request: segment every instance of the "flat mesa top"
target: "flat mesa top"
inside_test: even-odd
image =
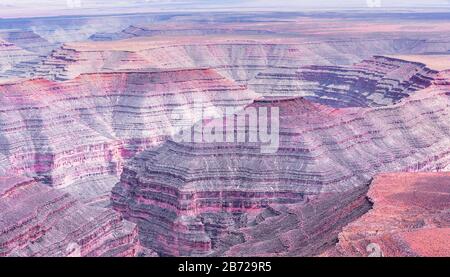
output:
[[[446,70],[450,70],[450,53],[448,54],[433,54],[425,55],[427,54],[417,55],[387,55],[388,57],[400,59],[409,61],[422,63],[424,64],[431,69],[437,70],[440,71]]]

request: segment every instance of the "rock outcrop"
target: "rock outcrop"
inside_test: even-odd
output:
[[[213,255],[219,256],[315,256],[335,245],[340,230],[347,224],[352,222],[368,211],[371,207],[370,203],[366,198],[367,186],[363,185],[355,189],[350,190],[344,193],[324,193],[317,196],[313,196],[304,203],[283,205],[271,205],[260,213],[244,228],[230,230],[215,247]]]
[[[272,35],[276,33],[274,31],[258,28],[259,26],[234,25],[234,26],[227,25],[225,26],[189,24],[171,25],[164,24],[157,26],[139,26],[131,25],[119,32],[111,33],[98,33],[93,35],[88,39],[95,41],[111,41],[127,39],[138,37],[165,36],[190,36],[207,35],[205,36],[214,35]]]
[[[0,256],[134,256],[140,253],[141,248],[139,243],[136,225],[123,220],[119,214],[111,210],[91,206],[83,205],[68,194],[42,184],[30,178],[23,177],[5,176],[0,178]]]
[[[29,30],[23,30],[19,29],[15,30],[4,30],[0,29],[0,80],[5,79],[29,78],[35,75],[34,69],[41,61],[48,54],[55,48],[57,47],[57,44],[51,43],[33,32]]]
[[[120,182],[113,190],[113,207],[138,224],[143,244],[165,254],[175,255],[210,254],[214,240],[232,226],[246,225],[245,217],[275,203],[303,203],[308,196],[326,193],[344,193],[368,183],[377,172],[392,171],[442,171],[450,166],[449,138],[450,126],[448,120],[450,106],[448,72],[441,72],[428,88],[417,92],[397,104],[386,107],[336,109],[311,102],[303,98],[259,99],[246,108],[279,108],[279,146],[276,152],[267,154],[261,151],[263,143],[239,142],[183,142],[169,140],[160,146],[139,154],[125,167]],[[211,129],[222,125],[224,120],[220,119],[203,123]],[[211,211],[219,216],[211,219],[214,230],[208,233],[208,219]]]
[[[291,38],[281,41],[271,38],[264,38],[239,36],[228,38],[202,36],[184,37],[169,37],[153,38],[147,37],[116,41],[66,43],[46,57],[34,70],[35,74],[44,78],[60,80],[72,79],[83,73],[110,72],[127,70],[148,69],[212,68],[218,71],[225,76],[241,83],[253,83],[252,79],[261,73],[267,72],[270,76],[281,74],[291,74],[295,75],[300,67],[312,65],[321,66],[334,66],[351,65],[364,59],[368,59],[375,55],[383,55],[403,53],[411,53],[398,46],[402,41],[390,39],[361,39],[350,42],[343,40],[320,40],[312,42]],[[256,86],[260,93],[269,93],[264,86]],[[364,70],[370,75],[370,68]],[[390,70],[388,65],[384,70]],[[365,72],[358,72],[363,76]]]
[[[302,96],[313,101],[335,107],[353,107],[384,106],[394,104],[418,90],[428,87],[432,83],[433,77],[437,72],[429,69],[423,64],[379,56],[346,67],[332,66],[313,66],[301,67],[298,71],[283,73],[283,71],[274,73],[266,72],[258,74],[250,83],[250,87],[263,95],[276,96]]]
[[[385,172],[445,171],[450,169],[450,73],[446,60],[450,52],[449,22],[423,20],[428,14],[385,15],[381,21],[378,13],[263,13],[236,14],[226,13],[79,16],[0,20],[0,177],[0,189],[0,256],[153,256],[157,254],[175,256],[268,256],[365,255],[365,243],[373,239],[389,255],[447,255],[447,248],[431,244],[427,249],[420,240],[425,236],[438,243],[448,235],[448,207],[444,204],[448,193],[433,185],[405,185],[390,194],[374,187],[369,194],[375,203],[375,208],[360,219],[372,206],[367,197],[367,184],[378,174]],[[383,211],[395,214],[392,225],[384,226]],[[419,200],[420,208],[411,203],[410,189]],[[366,221],[378,227],[379,233],[372,232]],[[377,210],[377,201],[389,207]]]
[[[16,45],[21,48],[33,53],[40,55],[44,55],[49,53],[52,48],[56,46],[56,44],[51,43],[46,40],[32,31],[28,30],[17,29],[13,30],[0,31],[0,39],[7,41]]]
[[[339,241],[335,248],[326,252],[324,255],[339,256],[366,256],[370,255],[387,256],[450,256],[450,246],[449,242],[450,232],[450,173],[387,173],[378,175],[374,180],[369,191],[368,196],[373,204],[373,208],[360,218],[346,226],[339,235]]]
[[[19,70],[15,67],[22,63],[24,63],[36,59],[36,55],[33,53],[25,50],[10,42],[0,39],[0,80],[12,76],[16,78],[18,74],[13,74]]]
[[[175,126],[174,121],[180,113],[192,115],[192,120],[199,120],[197,110],[203,107],[215,110],[220,110],[227,106],[243,106],[252,101],[256,94],[246,90],[245,86],[236,84],[210,69],[184,70],[98,74],[83,75],[76,79],[61,83],[40,79],[0,85],[0,100],[3,104],[0,110],[0,171],[18,174],[30,174],[53,186],[67,185],[81,178],[102,174],[118,175],[125,160],[146,147],[160,143],[183,126]]]

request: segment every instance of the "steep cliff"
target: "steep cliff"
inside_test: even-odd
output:
[[[55,82],[42,79],[36,79],[0,85],[0,102],[4,104],[0,109],[0,173],[34,176],[46,184],[57,187],[65,187],[78,182],[81,190],[85,194],[96,194],[83,189],[83,184],[101,175],[108,179],[121,173],[123,164],[126,160],[147,147],[151,147],[161,143],[186,125],[190,126],[191,120],[179,123],[178,116],[189,116],[193,122],[200,118],[202,108],[218,113],[226,107],[230,106],[235,107],[244,106],[257,96],[252,92],[210,69],[167,70],[165,71],[87,74],[66,82]],[[114,182],[110,182],[107,188],[103,185],[97,187],[101,195],[107,196]],[[75,188],[70,191],[78,194]]]

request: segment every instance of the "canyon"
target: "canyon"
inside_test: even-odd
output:
[[[431,21],[407,16],[380,21],[376,14],[365,20],[327,14],[289,14],[284,18],[274,14],[240,15],[248,19],[238,23],[230,13],[211,14],[211,22],[203,23],[204,16],[162,15],[113,17],[115,23],[96,31],[102,18],[49,19],[47,30],[35,26],[47,19],[0,22],[0,256],[368,256],[367,246],[375,242],[385,256],[448,256],[448,175],[444,172],[450,170],[450,23],[446,20]],[[267,154],[263,141],[230,141],[226,123],[232,132],[248,139],[263,128],[277,132],[277,149]],[[204,138],[212,133],[215,138],[210,141],[179,141],[180,136],[187,131]],[[233,118],[248,118],[243,125],[229,123],[223,115],[229,107],[234,110]],[[276,115],[276,121],[251,125],[252,119]],[[422,24],[423,32],[414,32],[412,27]]]

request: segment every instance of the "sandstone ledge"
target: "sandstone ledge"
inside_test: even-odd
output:
[[[368,196],[373,203],[373,208],[359,219],[345,227],[339,235],[339,242],[333,250],[328,251],[325,255],[338,256],[366,256],[370,254],[367,248],[369,244],[376,243],[384,256],[450,256],[450,173],[390,173],[378,175],[374,180],[369,191]]]

